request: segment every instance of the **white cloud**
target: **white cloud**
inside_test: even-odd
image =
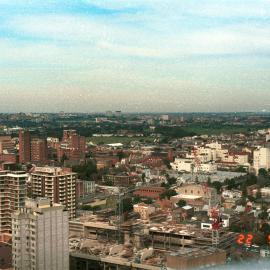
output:
[[[159,1],[147,0],[149,1],[139,0],[85,0],[84,2],[89,4],[92,5],[97,6],[101,8],[112,9],[118,9],[118,10],[131,8],[148,6],[152,4],[153,2],[157,2]]]
[[[107,9],[111,9],[122,10],[132,8],[142,8],[142,12],[149,11],[150,9],[154,11],[162,14],[167,13],[178,13],[203,16],[212,17],[224,17],[228,18],[233,17],[255,17],[270,16],[270,2],[267,0],[208,0],[199,0],[201,1],[193,0],[186,1],[184,0],[166,0],[168,1],[155,0],[86,0],[85,3]]]
[[[200,110],[209,108],[208,103],[219,106],[236,106],[235,96],[240,99],[243,92],[250,93],[243,98],[250,108],[256,104],[254,99],[266,95],[269,83],[269,60],[255,58],[262,54],[270,54],[270,31],[267,21],[261,21],[261,15],[265,16],[270,10],[262,7],[268,7],[270,1],[256,1],[246,0],[246,7],[243,1],[170,0],[166,1],[154,0],[134,0],[130,1],[118,0],[88,0],[89,7],[93,4],[103,8],[122,10],[117,15],[97,14],[75,12],[65,13],[58,10],[53,13],[45,12],[39,15],[29,12],[21,16],[9,14],[1,19],[0,32],[12,34],[0,40],[1,63],[0,78],[1,89],[17,90],[24,91],[29,100],[35,91],[39,91],[37,95],[42,102],[42,96],[50,106],[60,111],[62,102],[65,110],[79,108],[85,110],[90,106],[94,110],[103,109],[110,104],[112,109],[123,104],[130,108],[142,110],[146,108],[153,111],[157,108],[161,110],[179,109],[188,110],[194,101]],[[8,104],[8,95],[0,102]],[[134,8],[134,12],[125,12],[130,8]],[[245,14],[253,20],[245,20]],[[0,0],[0,5],[4,5],[6,1]],[[225,55],[230,55],[230,59],[223,57]],[[255,87],[258,93],[253,93]],[[268,102],[269,98],[263,99]]]
[[[45,45],[49,44],[53,47],[53,51],[59,51],[63,50],[68,52],[72,47],[76,48],[77,53],[83,51],[87,48],[99,56],[106,55],[110,52],[112,57],[124,57],[126,56],[158,58],[172,58],[193,55],[210,54],[208,55],[230,54],[270,53],[269,42],[270,31],[268,26],[263,26],[251,24],[243,24],[215,27],[208,29],[188,30],[184,27],[170,30],[167,34],[163,28],[162,32],[157,32],[141,29],[135,27],[104,19],[94,19],[83,16],[53,15],[40,16],[16,17],[16,19],[6,23],[6,26],[10,28],[13,32],[39,39],[45,39]],[[38,49],[42,50],[41,40],[35,45]],[[45,55],[51,51],[49,47],[48,52],[42,51]]]

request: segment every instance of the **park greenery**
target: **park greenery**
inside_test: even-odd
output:
[[[96,164],[93,160],[88,160],[87,162],[81,165],[76,165],[72,167],[72,171],[77,173],[80,180],[85,180],[89,181],[93,179],[93,175],[97,173],[97,169]]]

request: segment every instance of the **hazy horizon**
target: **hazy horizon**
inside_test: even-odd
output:
[[[189,114],[187,115],[194,114],[257,114],[262,114],[260,115],[270,114],[270,111],[219,111],[221,112],[215,111],[185,111],[187,112],[181,111],[150,111],[139,111],[141,112],[135,111],[121,111],[120,109],[121,114],[126,115],[143,115],[147,114],[152,115],[160,115],[173,114],[171,115],[178,114],[184,114],[182,115]],[[82,114],[103,115],[107,113],[108,112],[116,113],[118,110],[95,111],[90,112],[90,111],[86,112],[86,111],[41,111],[14,111],[10,112],[2,111],[0,109],[0,114],[21,114],[19,113],[28,114],[62,114],[60,113],[69,114]]]
[[[44,112],[103,112],[109,110],[121,110],[125,112],[231,112],[270,111],[270,27],[270,1],[266,0],[218,0],[185,1],[179,0],[145,0],[88,0],[44,1],[0,0],[0,112]]]

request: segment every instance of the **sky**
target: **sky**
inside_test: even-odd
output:
[[[100,112],[110,110],[121,110],[125,112],[185,112],[270,111],[270,0],[78,0],[0,0],[0,112]]]

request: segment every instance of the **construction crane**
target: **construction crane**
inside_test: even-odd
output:
[[[214,207],[210,209],[210,216],[212,220],[212,245],[216,247],[218,247],[219,241],[219,232],[222,227],[223,222],[222,220],[220,211],[216,208],[218,207]]]
[[[126,195],[127,194],[136,190],[136,187],[131,187],[124,189],[126,190],[121,190],[121,187],[119,186],[118,185],[117,203],[116,211],[117,223],[117,241],[119,245],[121,242],[121,229],[123,214],[123,199]]]

